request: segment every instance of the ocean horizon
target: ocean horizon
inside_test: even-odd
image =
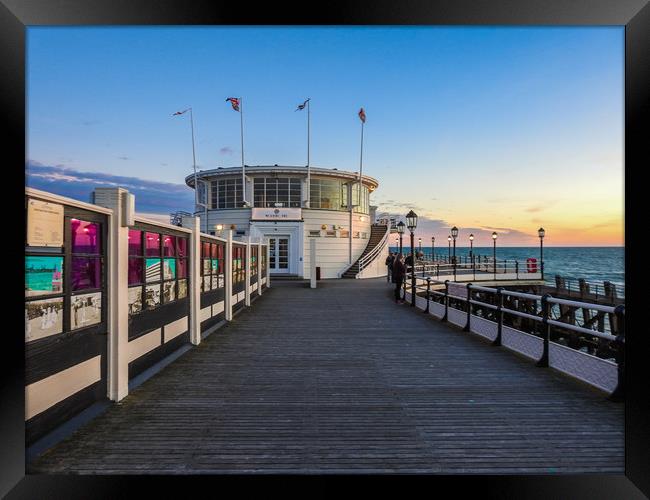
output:
[[[589,282],[602,284],[606,280],[618,285],[619,295],[623,295],[625,282],[625,273],[624,246],[602,246],[576,247],[544,246],[543,253],[545,265],[545,281],[554,284],[555,274],[576,280],[582,278]],[[526,258],[536,258],[539,262],[540,256],[540,246],[516,247],[496,246],[496,260],[508,260],[519,261],[520,269],[526,271]],[[493,257],[493,247],[475,246],[473,250],[476,256],[482,256]],[[436,256],[448,257],[449,253],[448,245],[434,247]],[[470,248],[465,246],[461,247],[456,246],[456,256],[463,258],[469,256]],[[431,246],[422,245],[422,251],[427,255],[431,255]],[[403,246],[403,253],[410,253],[410,246]],[[391,251],[397,251],[398,247],[390,246]],[[419,248],[416,244],[415,249]]]

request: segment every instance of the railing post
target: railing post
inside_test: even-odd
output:
[[[614,342],[617,347],[616,357],[618,377],[617,385],[615,389],[610,395],[608,399],[612,401],[619,402],[625,399],[625,305],[618,305],[614,311],[616,318],[617,330]]]
[[[550,316],[551,306],[548,300],[552,296],[549,294],[544,294],[541,299],[542,310],[543,338],[543,354],[535,366],[542,367],[549,367],[549,354],[550,332],[551,327],[548,321]]]
[[[517,281],[519,278],[519,266],[518,261],[515,261],[515,265],[516,277]]]
[[[429,277],[426,278],[427,284],[427,294],[426,296],[427,300],[426,304],[426,308],[424,311],[425,313],[429,313],[430,307],[430,290],[431,278]]]
[[[190,307],[189,322],[190,340],[193,345],[198,345],[201,341],[201,309],[200,305],[201,283],[201,267],[202,263],[201,259],[200,224],[200,218],[196,217],[183,217],[181,221],[182,227],[193,229],[189,241],[189,284],[188,291]]]
[[[225,248],[225,281],[224,316],[226,321],[232,321],[233,316],[232,313],[232,296],[233,274],[232,264],[233,254],[233,233],[232,229],[229,229],[227,235],[227,240]]]
[[[470,282],[471,283],[467,283],[467,319],[466,324],[463,330],[469,332],[471,327],[471,287],[472,283]]]
[[[502,292],[504,287],[497,287],[496,295],[497,297],[496,303],[497,301],[497,334],[495,339],[492,343],[493,346],[501,346],[502,344],[503,313],[503,296]]]
[[[257,267],[257,288],[258,296],[262,295],[262,286],[261,281],[265,272],[262,268],[261,264],[262,246],[262,238],[260,238],[258,242],[257,263],[256,261]]]
[[[251,238],[249,234],[246,243],[246,258],[244,259],[245,271],[245,306],[250,307],[250,298],[251,293],[250,291],[251,273],[250,271],[252,255],[251,252]]]
[[[316,238],[309,238],[310,256],[310,288],[314,289],[317,287],[316,272],[316,254],[317,256],[316,247]],[[361,264],[358,269],[361,270]]]
[[[415,262],[412,263],[411,274],[411,295],[412,293],[411,302],[411,306],[415,308],[416,298],[416,283],[415,266]]]
[[[266,268],[264,272],[265,272],[266,283],[265,285],[267,289],[271,287],[270,274],[271,276],[270,269],[270,243],[268,238],[267,237],[266,246]]]
[[[436,264],[436,277],[439,278],[439,270],[440,264]]]
[[[405,301],[406,299],[406,283],[407,281],[405,276],[405,279],[403,281],[403,291],[402,300]]]
[[[113,401],[119,401],[129,394],[128,381],[129,348],[128,327],[128,241],[129,229],[125,215],[128,191],[122,188],[112,188],[110,197],[105,197],[106,202],[96,204],[113,210],[113,214],[108,218],[108,264],[107,281],[108,327],[107,366],[108,398]]]
[[[444,297],[445,305],[445,311],[443,317],[441,318],[441,322],[446,322],[448,317],[448,313],[449,299],[448,297],[449,293],[449,280],[445,280],[445,299]]]

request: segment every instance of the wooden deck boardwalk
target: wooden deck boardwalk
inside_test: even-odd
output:
[[[624,472],[624,407],[550,369],[538,368],[531,362],[404,305],[395,305],[390,299],[392,290],[383,279],[322,281],[317,289],[304,288],[302,283],[274,284],[247,310],[135,390],[126,399],[112,407],[27,466],[30,473],[183,474],[212,473],[533,473]]]

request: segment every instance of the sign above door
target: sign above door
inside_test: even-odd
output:
[[[281,221],[298,221],[302,220],[301,208],[276,208],[270,207],[268,208],[252,208],[251,219],[253,221],[266,221],[270,220]]]

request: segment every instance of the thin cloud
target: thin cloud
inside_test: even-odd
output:
[[[219,153],[223,155],[231,155],[234,153],[233,149],[227,146],[220,148]]]
[[[117,158],[121,160],[130,160],[130,158],[126,156],[118,156]]]
[[[176,184],[97,172],[83,172],[62,166],[50,166],[31,161],[26,164],[26,182],[27,186],[83,201],[90,201],[93,190],[97,187],[122,187],[136,195],[136,210],[149,213],[158,213],[167,215],[171,212],[178,210],[192,211],[194,196],[193,190],[184,184]]]

